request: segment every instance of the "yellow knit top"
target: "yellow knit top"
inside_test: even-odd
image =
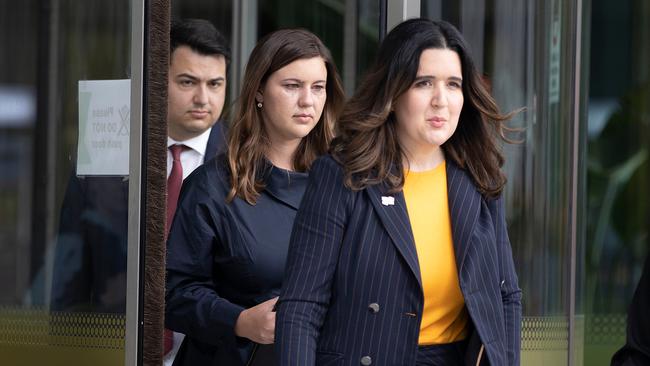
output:
[[[414,236],[419,263],[424,295],[424,308],[419,337],[419,345],[442,344],[466,339],[468,316],[463,296],[460,289],[452,236],[447,191],[446,166],[444,162],[432,170],[420,172],[406,171],[405,176],[404,193],[411,225]]]

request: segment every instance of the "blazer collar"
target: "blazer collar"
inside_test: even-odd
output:
[[[453,241],[458,273],[461,273],[471,240],[470,240],[480,213],[482,198],[481,194],[477,190],[472,180],[465,171],[458,167],[455,163],[448,159],[447,162],[447,181],[448,201],[451,221]]]
[[[384,184],[378,184],[367,187],[366,191],[385,229],[388,233],[397,249],[406,261],[421,287],[422,285],[418,259],[413,235],[403,192],[392,193],[388,193],[388,187]]]
[[[452,229],[452,236],[458,272],[461,272],[470,242],[471,237],[479,215],[481,203],[481,195],[476,189],[470,177],[460,168],[449,159],[446,164],[448,199]],[[383,225],[399,252],[403,256],[420,285],[422,285],[418,259],[414,239],[403,192],[387,193],[389,189],[385,184],[371,185],[366,190],[371,202]]]

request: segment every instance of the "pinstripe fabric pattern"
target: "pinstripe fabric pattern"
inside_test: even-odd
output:
[[[342,169],[331,157],[327,156],[316,161],[310,172],[310,180],[294,224],[282,293],[279,300],[276,327],[276,348],[281,365],[358,365],[362,364],[402,366],[415,365],[423,301],[418,261],[403,194],[394,194],[394,205],[382,205],[382,196],[388,196],[383,186],[373,186],[356,193],[344,187]],[[515,365],[519,363],[520,295],[505,225],[502,200],[485,201],[476,190],[469,177],[449,161],[447,169],[450,208],[455,252],[461,288],[470,316],[483,344],[491,365]]]

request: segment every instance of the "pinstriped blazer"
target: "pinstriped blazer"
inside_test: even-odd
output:
[[[276,335],[276,351],[281,365],[415,365],[420,325],[424,302],[417,255],[403,193],[391,194],[381,185],[372,186],[360,191],[352,191],[343,185],[343,169],[330,155],[317,160],[312,167],[307,188],[294,223],[282,292],[277,306]],[[502,199],[486,200],[476,189],[470,177],[449,160],[447,166],[448,192],[454,249],[461,288],[472,323],[474,338],[479,340],[483,357],[481,365],[519,365],[521,297],[507,233]],[[395,201],[383,198],[391,195]],[[478,347],[470,352],[479,353]]]

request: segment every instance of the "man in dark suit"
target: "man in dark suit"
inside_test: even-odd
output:
[[[171,46],[170,68],[168,78],[168,144],[167,165],[168,187],[167,212],[167,232],[171,226],[180,190],[180,180],[185,178],[195,169],[206,161],[207,147],[211,147],[210,139],[215,133],[218,137],[218,146],[224,148],[226,144],[221,123],[212,127],[220,116],[224,105],[226,90],[226,69],[229,58],[229,52],[224,38],[209,22],[202,20],[187,20],[172,23],[170,40]],[[181,343],[183,335],[166,330],[164,345],[164,365],[171,365]],[[174,178],[178,174],[178,182],[174,184]]]
[[[51,311],[76,311],[106,313],[124,313],[126,309],[126,280],[128,213],[128,177],[92,176],[77,176],[73,173],[68,185],[61,211],[59,230],[55,256],[51,303]],[[181,164],[181,175],[183,179],[197,167],[217,154],[225,145],[223,123],[218,123],[224,105],[226,90],[226,71],[229,58],[229,49],[224,37],[208,21],[193,19],[172,23],[170,35],[170,60],[168,92],[168,142],[167,175],[171,174],[175,159]],[[170,148],[174,145],[181,145],[180,156],[174,159]]]

